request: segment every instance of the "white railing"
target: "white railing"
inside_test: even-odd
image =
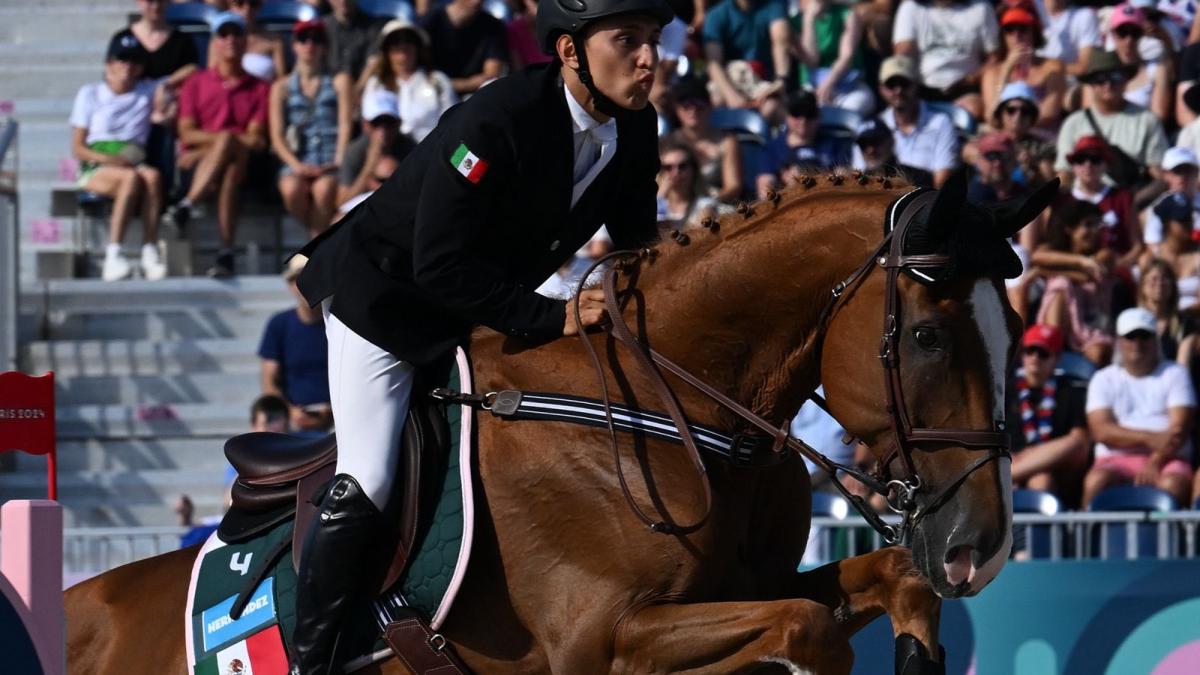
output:
[[[1200,557],[1200,510],[1165,513],[1119,512],[1073,512],[1054,515],[1018,514],[1014,515],[1014,550],[1028,552],[1017,557],[1043,559],[1097,559],[1148,557],[1161,558]],[[64,531],[64,570],[70,578],[78,580],[130,562],[178,549],[181,535],[189,530],[184,527],[136,527],[132,528],[73,528]],[[816,564],[861,554],[883,547],[882,538],[861,518],[851,515],[844,519],[821,517],[813,518],[813,531],[805,558],[806,564]],[[899,522],[896,516],[884,516],[885,521]]]
[[[1162,558],[1197,557],[1200,532],[1200,511],[1174,512],[1070,512],[1053,515],[1014,514],[1014,551],[1020,551],[1018,559],[1067,559]],[[818,564],[869,552],[885,546],[881,536],[860,518],[852,514],[845,518],[821,517],[813,519],[813,530],[804,561],[809,564]],[[883,519],[890,523],[899,523],[898,516],[888,515]]]
[[[180,538],[190,528],[173,526],[169,527],[98,528],[72,528],[64,530],[63,564],[68,580],[79,580],[125,564],[178,549],[180,545]]]

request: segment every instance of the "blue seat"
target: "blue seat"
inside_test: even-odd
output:
[[[770,135],[769,125],[759,112],[747,109],[717,108],[712,111],[710,125],[714,128],[729,131],[739,135],[739,141],[745,135],[754,136],[764,142],[769,139]]]
[[[108,214],[113,202],[112,198],[101,194],[84,190],[77,192],[76,198],[77,204],[80,210],[85,216],[92,217],[102,217]]]
[[[506,23],[512,19],[512,10],[506,0],[484,0],[483,5],[484,10],[502,22]]]
[[[968,111],[951,102],[928,102],[927,100],[926,105],[932,109],[947,114],[951,119],[960,136],[973,136],[976,134],[978,123]]]
[[[1052,525],[1033,525],[1023,527],[1014,533],[1014,553],[1018,551],[1027,551],[1031,558],[1042,559],[1051,557],[1052,549]],[[1013,513],[1020,513],[1046,515],[1055,515],[1062,510],[1061,502],[1051,493],[1039,490],[1017,489],[1013,493]]]
[[[741,155],[741,163],[743,184],[742,199],[753,200],[757,198],[756,190],[757,190],[756,182],[758,174],[763,172],[767,162],[766,147],[765,141],[755,136],[750,135],[743,132],[739,137],[738,145]]]
[[[202,2],[187,2],[178,4],[168,4],[165,13],[165,19],[167,23],[189,37],[193,42],[196,48],[199,61],[198,67],[203,68],[207,65],[208,46],[211,38],[210,24],[211,20],[218,12],[214,7]]]
[[[827,492],[814,492],[812,495],[812,517],[830,517],[842,520],[848,516],[850,511],[850,506],[848,501],[842,496]]]
[[[318,17],[317,9],[307,3],[286,1],[265,2],[260,8],[257,19],[259,24],[269,31],[290,33],[295,23]]]
[[[1129,550],[1126,523],[1116,523],[1093,526],[1091,533],[1093,538],[1091,548],[1093,556],[1111,559],[1140,558],[1157,558],[1159,554],[1159,523],[1135,523],[1134,552]],[[1170,495],[1156,488],[1145,486],[1118,486],[1097,494],[1088,506],[1088,511],[1099,512],[1107,511],[1122,512],[1171,512],[1177,510],[1177,505]],[[1166,555],[1175,555],[1177,528],[1172,523],[1166,527]]]
[[[403,19],[411,22],[415,22],[415,13],[412,3],[405,0],[358,0],[357,6],[366,16],[378,19]]]
[[[864,119],[858,112],[832,106],[822,106],[820,110],[819,124],[822,133],[844,138],[854,139],[857,135],[858,129]]]

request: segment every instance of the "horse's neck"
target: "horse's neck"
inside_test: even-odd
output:
[[[776,214],[762,216],[762,221],[733,225],[728,233],[692,232],[693,243],[681,250],[670,251],[648,268],[638,287],[644,294],[645,332],[654,348],[728,395],[775,423],[787,419],[819,382],[819,365],[816,360],[820,314],[830,300],[833,287],[863,263],[880,241],[883,200],[881,192],[851,192],[848,187],[805,196],[777,207]],[[680,395],[696,398],[693,392],[676,389]],[[661,247],[676,248],[678,243],[667,241]],[[759,204],[758,209],[770,210],[770,204]]]

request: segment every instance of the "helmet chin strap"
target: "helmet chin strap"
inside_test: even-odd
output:
[[[577,35],[570,35],[572,41],[576,48],[576,54],[580,65],[576,70],[577,75],[592,97],[596,109],[608,116],[618,120],[628,118],[634,111],[621,106],[605,95],[596,87],[590,72],[582,39]]]

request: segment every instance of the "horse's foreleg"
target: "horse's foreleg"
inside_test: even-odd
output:
[[[934,673],[943,669],[938,641],[941,600],[912,566],[911,551],[905,548],[891,547],[856,557],[835,562],[797,576],[793,595],[818,601],[831,609],[848,637],[883,613],[889,614],[897,641],[897,673]]]
[[[854,658],[846,634],[841,631],[829,609],[821,604],[804,600],[649,605],[626,616],[614,631],[614,673],[662,673],[684,671],[691,673],[746,673],[774,669],[792,673],[840,674],[849,672]]]

